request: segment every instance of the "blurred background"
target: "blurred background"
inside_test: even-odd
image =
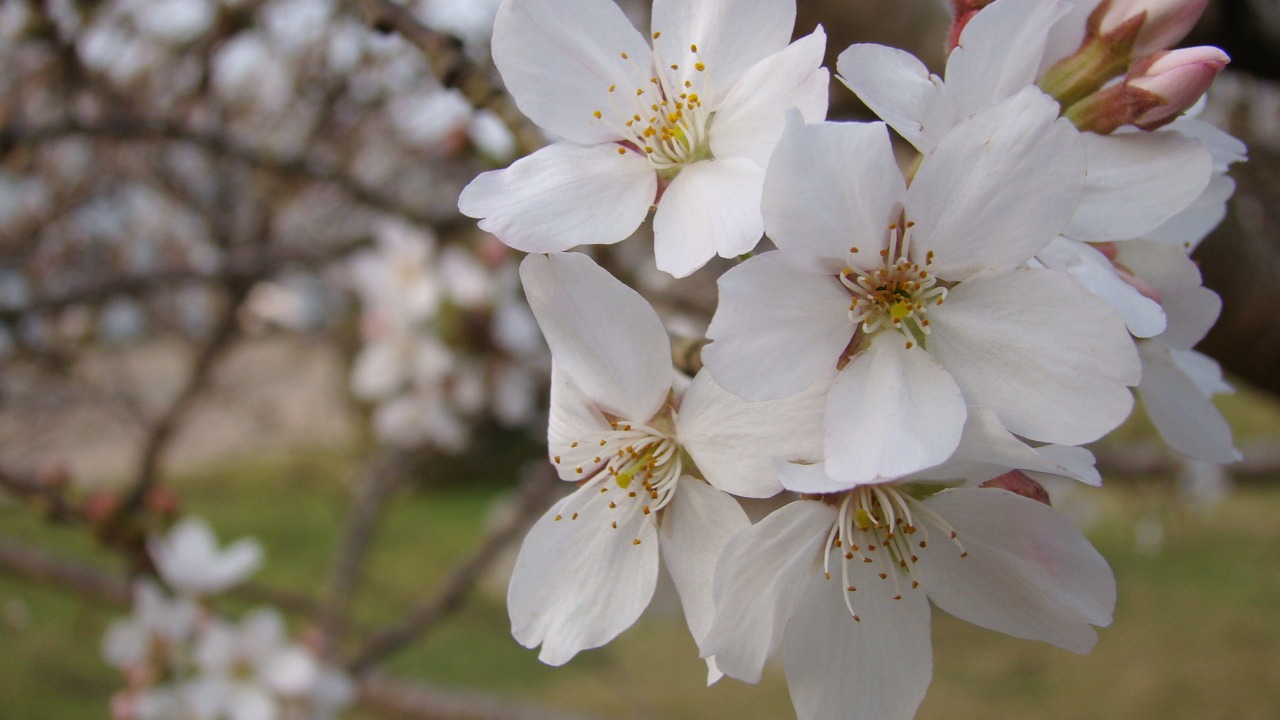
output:
[[[644,619],[612,644],[550,669],[511,639],[504,604],[506,574],[523,531],[561,492],[547,471],[543,445],[548,355],[517,283],[518,256],[456,213],[457,192],[478,172],[507,164],[545,142],[507,100],[487,57],[496,0],[0,0],[0,720],[102,718],[123,680],[99,655],[107,622],[127,612],[127,574],[147,569],[140,539],[187,513],[205,516],[223,539],[255,535],[268,560],[251,584],[219,601],[235,612],[266,602],[287,611],[293,630],[327,637],[324,653],[360,680],[355,718],[791,718],[782,670],[773,667],[758,687],[727,679],[710,690],[671,589],[663,588]],[[1219,720],[1273,720],[1280,707],[1280,253],[1280,5],[1274,0],[1215,0],[1186,44],[1218,44],[1233,57],[1203,115],[1247,142],[1251,161],[1231,169],[1237,188],[1226,220],[1196,253],[1207,284],[1225,300],[1222,319],[1200,348],[1222,364],[1238,392],[1219,398],[1245,459],[1223,469],[1185,460],[1168,451],[1141,414],[1094,449],[1108,486],[1058,493],[1054,503],[1085,529],[1116,571],[1120,592],[1115,623],[1088,657],[1011,639],[935,614],[935,681],[919,717],[954,720],[1129,718]],[[821,23],[830,36],[828,62],[853,41],[904,47],[940,70],[949,15],[942,0],[799,0],[798,36]],[[656,303],[673,331],[697,338],[714,309],[716,264],[678,284],[654,269],[642,237],[597,252],[597,258]],[[832,88],[832,118],[871,118],[838,82]],[[622,2],[639,25],[646,26],[647,2]]]

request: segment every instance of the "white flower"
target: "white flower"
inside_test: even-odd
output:
[[[657,0],[653,6],[652,45],[631,24],[611,0],[505,0],[494,26],[493,55],[506,85],[521,110],[548,132],[563,139],[506,168],[480,175],[461,193],[459,208],[512,247],[529,252],[557,251],[588,243],[616,243],[632,235],[653,207],[657,267],[678,277],[687,276],[714,256],[733,257],[751,250],[761,237],[760,194],[765,170],[789,108],[798,108],[808,120],[821,120],[827,111],[827,71],[821,68],[826,36],[820,29],[788,46],[795,15],[794,0]]]
[[[852,45],[838,57],[838,77],[886,122],[924,154],[930,153],[950,130],[969,116],[1034,85],[1044,69],[1077,47],[1084,33],[1084,16],[1069,3],[1053,0],[998,0],[977,13],[965,26],[958,46],[949,54],[944,79],[931,74],[919,60],[902,50],[868,44]],[[1205,191],[1214,169],[1210,152],[1182,120],[1157,132],[1124,131],[1109,135],[1081,133],[1088,171],[1078,210],[1062,232],[1071,239],[1088,242],[1130,239],[1151,231],[1190,206]]]
[[[200,610],[191,600],[185,598],[169,599],[152,582],[140,581],[134,584],[132,614],[127,618],[113,621],[108,627],[102,643],[102,654],[107,663],[118,669],[128,672],[141,668],[163,675],[184,664],[188,644],[195,630]]]
[[[220,550],[214,532],[202,518],[191,516],[180,521],[163,537],[151,537],[148,542],[148,550],[160,576],[169,587],[179,593],[189,595],[207,595],[216,594],[240,583],[257,570],[262,563],[262,548],[253,538],[243,538]]]
[[[1061,274],[1023,266],[1054,238],[1073,213],[1083,177],[1077,133],[1058,116],[1056,102],[1030,88],[958,125],[921,164],[909,189],[900,174],[883,124],[802,124],[794,117],[774,155],[765,187],[764,212],[769,234],[779,249],[750,259],[720,278],[721,302],[706,335],[714,341],[702,353],[708,369],[723,387],[751,401],[783,397],[800,391],[838,367],[826,405],[825,461],[842,480],[859,483],[897,477],[941,463],[957,448],[969,404],[989,406],[1008,430],[1032,440],[1073,445],[1097,439],[1127,417],[1140,372],[1134,346],[1121,320],[1110,307]]]
[[[930,478],[953,482],[957,473],[944,467],[918,475],[919,483],[907,481],[849,487],[828,478],[821,466],[779,465],[783,484],[794,491],[830,493],[793,502],[731,538],[716,568],[714,593],[716,616],[701,651],[714,654],[723,673],[751,682],[759,680],[765,660],[780,649],[793,702],[800,719],[905,720],[913,716],[931,679],[930,602],[958,618],[1021,638],[1045,641],[1075,652],[1087,652],[1097,640],[1092,626],[1109,625],[1116,597],[1114,579],[1106,563],[1069,521],[1041,502],[995,487],[966,487],[937,491]],[[983,456],[986,430],[966,431],[974,456]],[[991,456],[1010,459],[1007,437],[999,440]]]
[[[520,272],[530,301],[553,355],[549,452],[562,479],[580,483],[579,489],[538,519],[521,548],[507,598],[515,638],[526,647],[542,646],[540,660],[559,666],[582,650],[606,644],[635,621],[653,595],[660,555],[675,582],[694,639],[699,641],[711,622],[710,581],[715,560],[727,536],[749,524],[735,500],[714,486],[733,483],[743,495],[769,495],[780,489],[773,475],[772,458],[804,459],[819,453],[821,395],[806,392],[793,401],[746,404],[716,386],[706,373],[698,374],[681,400],[674,399],[669,341],[660,320],[646,301],[581,254],[526,257]]]

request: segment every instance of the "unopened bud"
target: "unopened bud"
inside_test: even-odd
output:
[[[1161,104],[1146,111],[1130,122],[1143,129],[1152,130],[1171,122],[1195,104],[1231,60],[1221,49],[1210,46],[1201,46],[1158,53],[1135,64],[1125,83],[1161,98]]]
[[[1169,48],[1185,37],[1204,13],[1208,0],[1102,0],[1089,19],[1090,30],[1105,35],[1137,17],[1142,16],[1141,25],[1134,43],[1133,54],[1138,57]]]
[[[1001,489],[1045,504],[1050,505],[1050,496],[1042,485],[1019,470],[1013,470],[982,483],[979,487]]]
[[[954,49],[959,43],[960,36],[968,22],[982,9],[995,0],[951,0],[951,5],[953,21],[948,33],[948,49]]]

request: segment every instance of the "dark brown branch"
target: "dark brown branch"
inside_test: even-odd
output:
[[[129,582],[124,575],[106,572],[97,568],[58,558],[44,551],[5,539],[0,538],[0,567],[25,578],[60,587],[116,605],[127,606],[130,600]]]
[[[540,130],[523,115],[503,88],[496,84],[489,69],[474,62],[467,57],[459,40],[453,36],[435,31],[424,25],[408,7],[391,0],[351,0],[369,25],[380,31],[397,33],[421,50],[430,63],[433,73],[443,86],[460,91],[475,108],[487,109],[501,119],[514,134],[521,155],[527,155],[542,147],[546,142]]]
[[[437,593],[420,604],[399,622],[378,632],[356,654],[347,667],[354,673],[359,674],[367,672],[380,662],[431,630],[439,622],[456,611],[485,571],[507,546],[519,538],[542,512],[560,483],[550,465],[541,465],[524,480],[515,508],[506,521],[493,528],[471,555],[456,566]]]

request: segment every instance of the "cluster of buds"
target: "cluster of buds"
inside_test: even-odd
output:
[[[1074,53],[1060,60],[1041,76],[1039,86],[1062,104],[1066,114],[1080,129],[1107,135],[1123,125],[1133,125],[1148,131],[1162,127],[1193,107],[1228,63],[1230,58],[1215,46],[1168,49],[1187,35],[1205,10],[1207,0],[1102,0],[1088,17],[1083,42]]]

